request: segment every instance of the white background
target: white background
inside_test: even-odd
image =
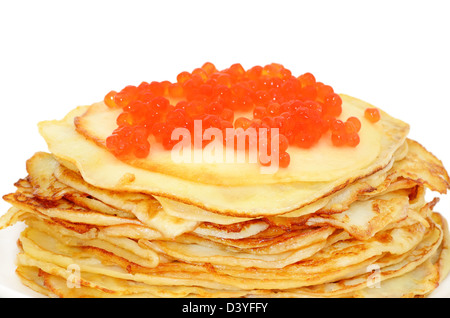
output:
[[[13,182],[26,175],[24,162],[36,151],[46,151],[47,147],[37,130],[36,122],[49,119],[59,119],[74,107],[99,101],[110,89],[119,89],[128,84],[138,85],[141,81],[164,80],[175,81],[176,75],[183,70],[189,71],[209,60],[221,70],[238,61],[246,68],[278,61],[297,75],[311,71],[318,80],[334,87],[335,91],[360,98],[411,124],[410,137],[419,141],[450,167],[449,131],[450,127],[450,1],[421,1],[233,1],[78,1],[4,1],[0,1],[0,152],[0,194],[14,191]],[[436,209],[450,215],[450,200],[442,199]],[[0,201],[1,215],[8,207],[7,203]]]

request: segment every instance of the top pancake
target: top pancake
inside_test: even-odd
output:
[[[292,211],[312,203],[341,189],[354,182],[392,165],[396,153],[404,144],[409,129],[408,125],[391,117],[383,112],[380,121],[373,126],[374,140],[379,140],[378,155],[364,167],[351,170],[344,175],[328,181],[318,181],[274,182],[268,178],[269,183],[260,182],[256,184],[251,178],[251,170],[243,171],[239,180],[235,179],[237,185],[202,183],[197,180],[202,178],[201,172],[195,180],[191,180],[153,171],[119,160],[97,142],[79,133],[75,128],[74,119],[83,116],[90,107],[85,106],[74,109],[64,119],[41,122],[39,126],[40,132],[46,141],[51,152],[55,158],[69,168],[80,172],[85,181],[97,187],[117,191],[127,191],[140,192],[171,199],[201,208],[218,214],[241,217],[252,217],[268,215],[276,215]],[[372,105],[342,94],[345,108],[349,107],[360,111]],[[324,162],[333,162],[333,158],[324,152]],[[355,160],[355,155],[349,152],[345,160]],[[319,170],[317,175],[326,175]],[[220,178],[212,178],[217,182]]]
[[[201,183],[227,186],[282,183],[295,182],[326,182],[345,177],[349,178],[356,177],[363,171],[372,167],[378,169],[387,163],[394,152],[404,141],[409,129],[408,125],[383,113],[380,122],[373,124],[364,119],[364,110],[372,105],[348,96],[342,95],[343,101],[341,119],[345,120],[349,117],[354,116],[361,119],[362,125],[360,132],[360,143],[356,148],[348,147],[333,147],[329,134],[323,137],[317,145],[309,149],[304,149],[294,146],[289,147],[288,151],[291,158],[290,165],[286,168],[266,170],[258,162],[250,163],[230,162],[225,160],[225,149],[222,162],[213,162],[210,151],[192,148],[190,162],[175,162],[172,158],[172,152],[164,149],[160,143],[152,142],[152,147],[149,156],[143,159],[129,158],[120,159],[132,166],[154,172],[165,174],[186,180]],[[98,145],[106,148],[106,138],[117,128],[116,119],[120,113],[121,109],[110,109],[102,102],[91,105],[84,114],[75,118],[75,124],[77,132]],[[203,160],[199,162],[194,160],[194,156]]]

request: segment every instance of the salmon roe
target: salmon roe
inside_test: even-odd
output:
[[[324,136],[330,136],[332,144],[337,147],[356,147],[360,141],[358,133],[362,125],[358,118],[352,116],[345,121],[338,119],[342,111],[342,100],[332,87],[317,81],[313,74],[306,73],[296,77],[290,71],[280,64],[274,63],[263,66],[255,66],[247,70],[239,63],[233,64],[229,68],[219,71],[214,64],[208,62],[190,72],[184,71],[178,74],[175,82],[143,82],[137,86],[130,85],[117,92],[111,91],[104,98],[105,104],[111,108],[121,108],[122,112],[117,118],[116,122],[118,126],[106,140],[106,147],[117,157],[132,155],[138,158],[148,157],[150,150],[150,136],[154,137],[153,142],[161,143],[168,151],[178,142],[171,140],[172,131],[176,128],[186,128],[193,134],[194,120],[202,120],[202,129],[217,128],[225,132],[227,128],[241,129],[256,128],[259,137],[262,130],[266,130],[267,141],[270,141],[270,128],[279,128],[279,147],[268,145],[269,152],[278,150],[280,167],[288,167],[290,160],[288,147],[312,148]],[[365,116],[371,123],[380,119],[378,109],[366,110]],[[237,113],[251,113],[249,117],[236,116]]]
[[[378,109],[376,108],[367,108],[365,111],[364,115],[367,120],[373,123],[375,123],[379,121],[380,119],[380,113]]]

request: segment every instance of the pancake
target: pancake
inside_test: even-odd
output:
[[[93,256],[80,249],[77,254],[70,251],[80,248],[76,247],[52,243],[58,238],[49,236],[41,232],[32,231],[25,232],[21,239],[22,245],[28,256],[24,257],[24,261],[30,257],[42,262],[50,262],[48,266],[52,267],[51,263],[57,264],[63,268],[67,267],[70,261],[80,265],[81,269],[91,273],[95,273],[124,279],[126,278],[154,285],[174,285],[173,280],[183,277],[184,283],[191,277],[196,279],[191,280],[190,284],[205,287],[212,287],[215,281],[217,285],[226,284],[220,288],[227,289],[238,287],[247,290],[255,288],[263,289],[299,286],[308,286],[319,281],[324,281],[328,278],[334,279],[339,274],[345,277],[344,273],[348,274],[347,270],[358,264],[367,256],[370,261],[376,255],[382,256],[388,250],[394,254],[404,254],[417,249],[421,250],[419,243],[423,237],[430,239],[424,241],[423,246],[429,246],[432,241],[435,249],[439,245],[435,239],[442,240],[443,234],[438,225],[426,231],[419,225],[413,227],[399,228],[388,233],[393,236],[389,244],[382,244],[385,235],[373,239],[362,247],[354,241],[337,242],[315,256],[293,265],[280,269],[264,269],[247,277],[251,272],[246,271],[240,272],[244,280],[225,274],[240,271],[235,267],[216,267],[214,272],[204,268],[181,263],[175,266],[170,266],[174,263],[167,263],[167,267],[162,264],[157,268],[143,272],[130,274],[113,266],[89,261]],[[332,266],[342,262],[348,266]],[[324,256],[332,254],[336,256],[330,258]],[[355,253],[355,250],[364,251],[364,253]],[[71,258],[66,255],[77,255]],[[196,271],[196,275],[192,275],[192,271]],[[417,237],[416,233],[423,233]],[[361,267],[364,271],[367,266]],[[338,274],[334,269],[339,269]],[[157,277],[152,273],[158,273]],[[29,265],[34,261],[30,260]]]
[[[387,120],[378,133],[382,141],[382,150],[374,161],[368,166],[355,172],[351,177],[341,178],[326,182],[296,182],[269,184],[239,185],[228,187],[195,182],[155,172],[123,163],[106,150],[77,133],[73,122],[75,118],[85,113],[88,107],[80,107],[68,114],[63,120],[42,122],[39,125],[40,131],[54,156],[68,162],[77,168],[85,181],[97,187],[117,191],[129,191],[140,192],[170,198],[214,212],[233,216],[246,217],[253,217],[257,215],[273,215],[291,211],[328,195],[344,187],[348,184],[382,169],[390,163],[393,153],[405,142],[409,126],[400,122]],[[277,201],[269,200],[269,194],[277,196]]]
[[[363,170],[377,159],[381,162],[376,166],[387,164],[386,159],[382,160],[381,156],[386,158],[392,154],[404,140],[409,129],[408,125],[383,113],[383,120],[375,125],[371,125],[364,118],[360,132],[361,142],[355,150],[346,148],[332,147],[329,139],[323,139],[319,145],[307,150],[296,147],[291,149],[291,163],[287,169],[279,169],[274,173],[261,173],[259,163],[248,163],[244,165],[234,162],[228,162],[216,164],[210,163],[211,159],[206,158],[206,152],[192,148],[192,161],[184,164],[172,161],[171,151],[167,151],[156,144],[152,149],[152,153],[146,158],[141,160],[131,159],[125,160],[127,164],[153,172],[169,175],[186,180],[209,184],[228,186],[258,184],[297,182],[313,182],[330,181],[345,177],[349,178],[357,171]],[[119,114],[118,110],[110,109],[103,103],[97,103],[89,107],[83,115],[77,116],[74,120],[77,132],[102,147],[106,147],[106,139],[116,127],[116,119]],[[363,118],[364,109],[372,106],[349,96],[341,95],[343,102],[343,119],[353,116]],[[198,163],[194,162],[195,151],[203,152],[198,156],[204,159]],[[389,154],[380,154],[382,148],[385,149],[389,148]],[[252,117],[248,113],[246,117]]]

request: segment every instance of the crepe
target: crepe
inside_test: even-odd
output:
[[[243,217],[261,215],[273,215],[292,211],[320,199],[337,191],[346,185],[384,168],[389,164],[395,151],[405,142],[409,126],[400,121],[392,120],[387,115],[385,121],[380,123],[380,128],[370,134],[380,139],[380,151],[373,162],[349,175],[329,181],[316,181],[275,183],[242,185],[244,178],[235,186],[223,186],[182,179],[127,164],[119,160],[106,150],[77,132],[74,125],[74,119],[88,111],[88,107],[80,107],[71,112],[62,121],[49,121],[40,123],[39,128],[51,151],[58,160],[64,160],[66,164],[80,171],[84,180],[97,187],[118,191],[130,191],[141,192],[173,199],[182,202],[222,214]],[[367,105],[361,101],[347,97],[349,107],[362,109]],[[193,179],[201,178],[204,168]],[[276,201],[269,199],[271,194],[277,197]],[[333,148],[328,145],[327,149]]]
[[[331,141],[325,138],[315,147],[307,150],[296,147],[290,149],[292,159],[287,169],[279,169],[275,173],[267,174],[261,173],[259,163],[250,163],[243,165],[237,162],[211,163],[212,159],[207,157],[209,153],[204,150],[192,148],[192,161],[187,163],[179,163],[172,160],[170,151],[166,151],[156,143],[151,154],[147,158],[139,160],[133,159],[125,159],[127,164],[150,171],[164,174],[191,181],[222,186],[227,185],[231,186],[240,185],[284,183],[291,182],[311,182],[330,181],[342,178],[350,178],[355,174],[373,164],[375,160],[379,161],[373,169],[380,165],[386,164],[385,159],[401,144],[409,129],[408,125],[385,114],[383,120],[375,125],[368,125],[364,118],[360,133],[362,142],[355,149],[331,147]],[[115,120],[119,114],[118,110],[110,109],[103,103],[97,103],[88,107],[85,113],[74,118],[75,125],[77,132],[102,147],[106,147],[106,139],[116,127]],[[373,107],[360,100],[342,95],[344,104],[341,118],[347,118],[353,116],[363,117],[364,108]],[[199,162],[194,161],[195,151],[201,152]],[[387,154],[380,154],[382,148],[387,150]],[[242,116],[252,117],[248,113]]]

